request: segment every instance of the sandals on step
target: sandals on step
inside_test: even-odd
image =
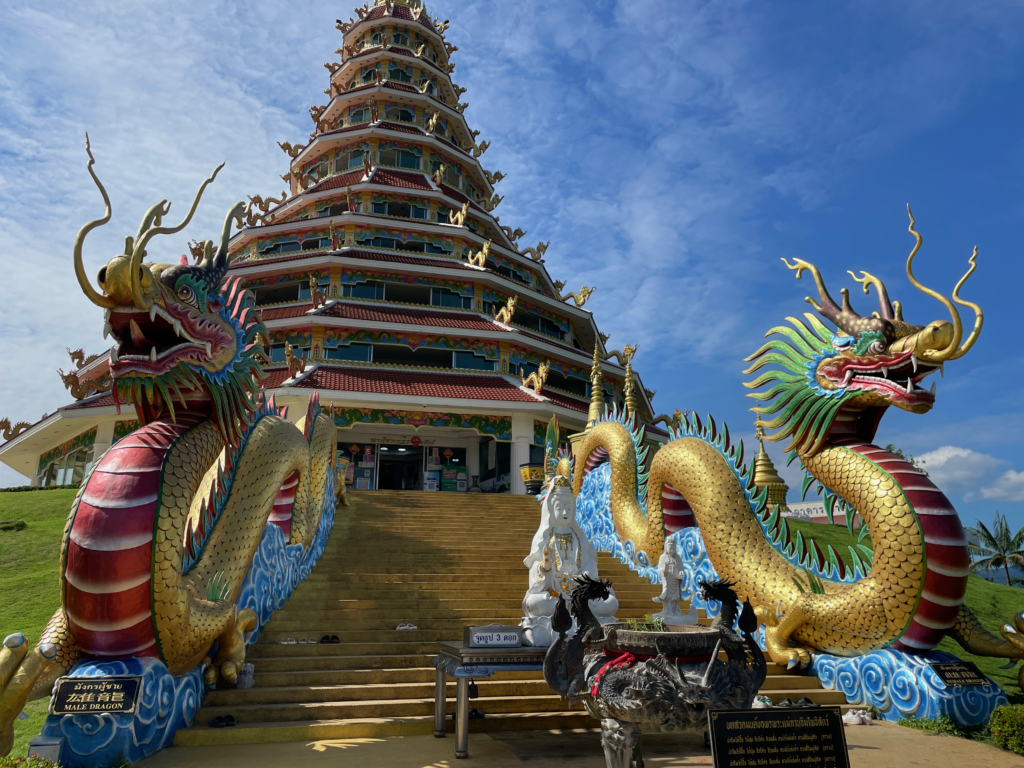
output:
[[[279,644],[284,645],[288,645],[297,644],[296,638],[284,638],[279,641]]]
[[[403,624],[397,625],[396,630],[415,630],[417,629],[416,625],[412,624]]]
[[[208,725],[212,728],[234,727],[237,723],[234,717],[230,715],[221,715],[223,716],[218,716],[209,721]]]
[[[325,635],[319,640],[320,644],[339,644],[341,639],[336,635]]]

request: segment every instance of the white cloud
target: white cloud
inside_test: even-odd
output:
[[[1017,471],[1010,469],[991,484],[981,489],[982,498],[993,500],[1001,500],[1013,502],[1024,502],[1024,471]]]
[[[931,479],[941,490],[952,492],[966,492],[978,487],[984,476],[995,470],[1006,466],[1010,462],[965,448],[952,446],[944,446],[935,450],[916,456],[917,460],[923,464]]]

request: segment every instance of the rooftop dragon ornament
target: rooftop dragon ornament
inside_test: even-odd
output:
[[[135,237],[127,237],[125,250],[99,271],[99,291],[86,277],[81,250],[88,233],[111,220],[110,199],[95,173],[87,137],[88,170],[103,197],[106,214],[81,228],[74,245],[74,269],[84,294],[105,313],[105,334],[115,337],[109,363],[116,403],[132,403],[143,426],[108,449],[85,479],[71,509],[63,538],[60,572],[61,604],[33,649],[21,634],[10,635],[0,650],[0,756],[11,750],[12,722],[28,700],[49,695],[55,680],[83,659],[157,658],[173,676],[189,673],[205,660],[205,681],[233,683],[245,656],[244,634],[256,628],[256,611],[238,607],[243,586],[266,530],[278,526],[301,559],[320,546],[333,518],[334,425],[313,400],[305,417],[296,426],[283,419],[272,402],[263,401],[257,382],[263,375],[257,336],[267,337],[251,296],[236,277],[227,277],[230,228],[247,210],[240,202],[228,212],[216,249],[206,240],[201,263],[155,264],[143,261],[152,238],[180,231],[190,222],[204,190],[218,172],[204,182],[184,220],[175,226],[162,225],[171,205],[163,200],[148,210]],[[212,660],[207,658],[215,641],[220,644]]]
[[[765,428],[777,430],[768,440],[791,439],[788,448],[812,477],[861,517],[871,538],[873,555],[853,569],[864,577],[851,582],[833,555],[825,560],[816,548],[784,541],[777,547],[764,534],[777,526],[742,459],[742,446],[730,445],[728,430],[686,419],[671,441],[655,454],[648,474],[638,464],[635,440],[628,427],[609,415],[589,430],[576,456],[573,489],[578,495],[585,475],[607,457],[611,465],[610,507],[618,537],[637,562],[656,563],[665,542],[664,511],[672,498],[684,497],[696,520],[712,565],[720,577],[735,582],[740,593],[749,595],[760,623],[766,625],[766,649],[775,663],[793,670],[810,664],[812,650],[839,656],[855,656],[886,648],[913,654],[932,650],[947,635],[973,654],[1024,659],[1024,613],[1000,629],[1002,638],[987,631],[964,604],[969,562],[967,541],[954,507],[928,477],[902,459],[871,444],[880,420],[890,405],[919,415],[932,409],[936,390],[923,388],[921,380],[967,353],[979,337],[984,317],[979,305],[961,298],[960,289],[975,270],[977,249],[950,299],[921,284],[913,274],[914,259],[922,243],[911,214],[909,230],[916,242],[906,264],[910,283],[943,304],[951,317],[921,326],[905,322],[899,302],[891,302],[882,281],[866,272],[856,281],[878,293],[879,311],[867,317],[855,313],[844,288],[841,306],[832,299],[816,266],[799,259],[786,265],[800,276],[809,272],[815,282],[819,299],[807,298],[821,317],[837,326],[834,332],[810,312],[768,332],[772,338],[750,357],[750,373],[772,366],[748,384]],[[810,565],[812,558],[827,571],[835,564],[843,581],[823,580],[823,594],[808,593],[798,585],[802,572],[797,561]],[[976,321],[967,337],[956,304],[973,310]]]

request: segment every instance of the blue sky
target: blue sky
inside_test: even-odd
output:
[[[468,119],[492,145],[483,164],[508,175],[499,185],[501,222],[528,230],[524,245],[551,239],[546,262],[554,278],[598,287],[589,304],[614,347],[639,342],[638,365],[661,413],[688,407],[727,421],[735,434],[752,434],[741,361],[784,316],[805,311],[806,280],[798,284],[779,257],[802,257],[819,265],[833,294],[854,285],[845,270],[867,270],[882,277],[912,323],[944,319],[942,307],[908,285],[903,268],[910,246],[905,205],[912,204],[925,244],[916,264],[920,280],[947,294],[960,277],[974,244],[980,247],[979,268],[962,293],[986,309],[986,330],[970,354],[947,367],[933,412],[922,417],[890,410],[876,438],[925,456],[934,478],[950,495],[968,526],[999,509],[1024,526],[1024,354],[1019,343],[1024,161],[1021,96],[1024,84],[1024,7],[1012,2],[720,2],[576,0],[430,3],[430,13],[450,20],[458,84],[467,87]],[[310,129],[307,107],[325,101],[326,62],[342,41],[332,22],[352,15],[348,4],[317,2],[119,2],[0,3],[0,247],[5,289],[0,311],[0,415],[31,421],[69,400],[54,369],[70,367],[64,348],[101,349],[101,316],[79,293],[71,269],[71,245],[77,228],[101,210],[85,171],[82,138],[87,129],[114,206],[114,222],[90,236],[86,265],[93,274],[121,245],[148,206],[165,196],[184,208],[212,166],[228,161],[186,236],[151,256],[175,258],[190,237],[209,236],[230,204],[248,194],[279,193],[288,161],[275,142],[303,140]],[[874,298],[850,291],[862,313],[874,309]],[[5,467],[0,484],[19,482]]]

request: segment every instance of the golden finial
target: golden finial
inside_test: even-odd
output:
[[[625,397],[625,403],[626,409],[629,414],[634,414],[636,410],[635,386],[631,364],[632,357],[636,350],[638,345],[626,345],[624,351],[626,360],[625,369],[625,378],[623,390]]]
[[[593,359],[591,376],[592,392],[591,403],[588,414],[588,428],[594,425],[599,417],[604,406],[604,396],[603,381],[604,379],[601,367],[600,344],[595,339],[594,355]]]

